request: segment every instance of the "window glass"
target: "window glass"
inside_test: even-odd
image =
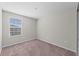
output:
[[[10,35],[12,36],[16,35],[20,35],[21,33],[21,20],[15,18],[11,18],[10,21]]]

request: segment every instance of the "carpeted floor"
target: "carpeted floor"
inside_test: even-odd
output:
[[[1,56],[75,56],[76,54],[75,53],[70,51],[56,46],[42,41],[40,40],[34,39],[36,40],[33,40],[25,42],[11,46],[3,48],[2,47]]]

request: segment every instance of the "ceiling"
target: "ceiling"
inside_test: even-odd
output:
[[[26,16],[35,17],[33,18],[38,18],[50,15],[52,15],[52,13],[56,13],[67,12],[73,9],[73,8],[76,9],[76,7],[77,3],[75,2],[9,2],[11,3],[7,2],[1,2],[0,4],[0,8],[1,7],[6,10],[11,10],[13,12],[17,12],[15,13],[21,14]]]

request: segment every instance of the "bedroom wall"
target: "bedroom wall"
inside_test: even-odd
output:
[[[3,27],[3,33],[2,46],[4,47],[8,46],[19,43],[30,40],[36,39],[36,19],[28,17],[27,17],[13,13],[5,11],[2,12],[3,24],[2,23]],[[22,22],[22,24],[21,35],[10,36],[10,27],[9,29],[10,25],[10,18],[14,18],[12,17],[20,19]]]
[[[2,46],[1,48],[2,44],[2,9],[0,9],[0,54],[1,52]]]
[[[59,3],[58,7],[57,4],[53,6],[55,6],[55,7],[54,9],[52,5],[50,6],[45,7],[47,8],[51,7],[52,9],[51,10],[49,9],[48,11],[46,8],[45,12],[47,10],[47,11],[44,16],[43,14],[43,18],[42,16],[38,21],[38,37],[39,39],[50,43],[58,46],[75,52],[78,51],[75,49],[77,49],[76,45],[77,47],[77,34],[76,36],[77,32],[77,15],[76,17],[77,13],[76,15],[77,12],[75,3]],[[52,12],[47,12],[50,11],[51,11],[52,10]],[[71,5],[71,7],[68,6]],[[43,12],[44,14],[44,11]]]
[[[30,3],[21,3],[20,1],[19,3],[12,2],[10,3],[8,2],[6,3],[6,2],[2,2],[0,3],[0,9],[6,10],[6,11],[10,11],[17,14],[24,15],[30,17],[30,18],[24,17],[23,23],[24,25],[23,25],[23,29],[26,32],[22,34],[21,36],[17,36],[17,37],[9,37],[9,32],[7,30],[9,30],[8,27],[5,27],[7,30],[5,30],[3,31],[3,40],[2,40],[2,47],[8,46],[8,45],[12,45],[20,42],[27,41],[32,39],[36,39],[37,35],[36,35],[36,23],[37,21],[36,21],[36,18],[34,16],[36,15],[35,10],[33,10],[35,8],[32,5],[30,5]],[[3,23],[5,23],[5,24],[3,24],[4,26],[8,26],[9,24],[7,23],[8,22],[8,20],[3,20],[4,22]],[[7,22],[5,23],[5,21]],[[6,25],[6,24],[8,24],[8,25]],[[11,41],[9,42],[9,40]],[[7,42],[5,42],[6,40]],[[13,43],[12,43],[13,40]],[[0,14],[2,14],[0,13]],[[30,25],[28,26],[28,25]],[[33,25],[31,26],[31,25]],[[3,28],[4,29],[4,27]],[[28,30],[26,31],[26,30]],[[4,31],[6,31],[4,32]],[[6,32],[8,32],[6,33]],[[22,39],[24,39],[22,40]],[[0,20],[1,21],[1,20]],[[1,24],[1,23],[0,23]],[[26,24],[26,25],[25,25]],[[0,25],[1,26],[1,25]],[[0,29],[1,30],[1,29]],[[12,40],[11,39],[12,39]]]

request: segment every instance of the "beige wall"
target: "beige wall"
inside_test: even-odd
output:
[[[0,54],[1,52],[1,48],[2,50],[1,44],[2,46],[2,9],[0,9]]]
[[[38,22],[38,38],[41,40],[46,41],[52,44],[54,44],[61,47],[65,48],[69,50],[77,52],[76,51],[77,46],[76,48],[77,43],[76,40],[77,40],[76,31],[76,26],[77,24],[76,19],[77,21],[76,16],[76,11],[77,13],[75,6],[75,4],[73,3],[71,4],[72,8],[65,10],[64,8],[64,12],[63,10],[62,12],[63,8],[61,8],[61,11],[57,12],[53,11],[52,10],[51,15],[48,15],[44,17],[39,19]],[[60,7],[59,8],[60,10]]]
[[[3,11],[3,15],[2,13],[3,17],[2,15],[3,19],[3,34],[2,45],[3,47],[11,45],[22,42],[34,39],[36,39],[36,20],[32,18],[29,18],[24,16],[18,15],[14,13]],[[13,18],[14,17],[20,19],[22,22],[22,29],[21,33],[22,31],[21,35],[10,36],[10,28],[9,30],[10,26],[10,22],[9,24],[11,16]]]

